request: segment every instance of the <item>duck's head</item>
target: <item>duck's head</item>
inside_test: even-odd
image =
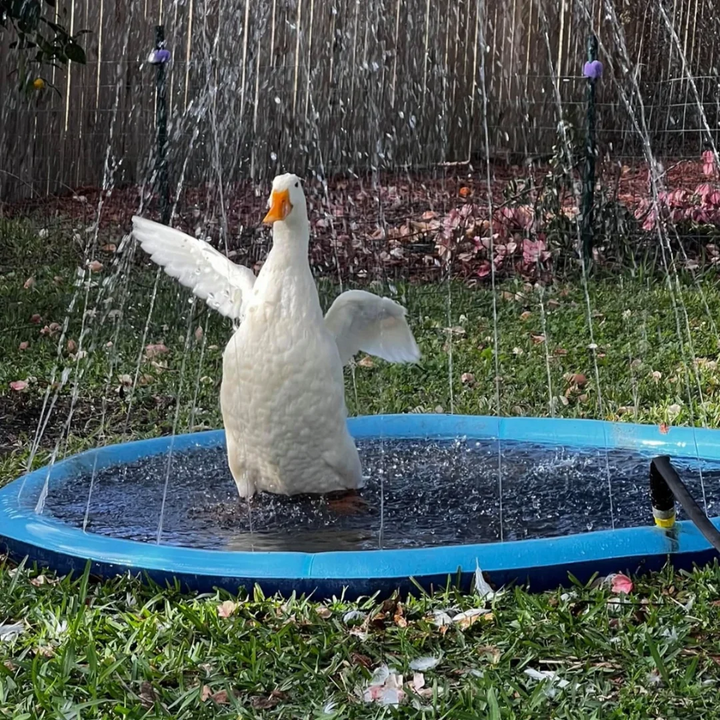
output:
[[[275,177],[272,184],[272,191],[268,202],[269,210],[263,220],[265,224],[272,225],[277,222],[282,222],[290,226],[300,223],[307,223],[307,210],[305,197],[300,178],[293,174],[289,173]]]

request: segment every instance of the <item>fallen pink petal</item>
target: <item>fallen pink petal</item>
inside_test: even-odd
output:
[[[169,352],[168,348],[164,344],[161,343],[157,344],[150,344],[146,346],[145,350],[145,354],[148,359],[152,359],[158,356],[163,355]]]
[[[396,706],[404,701],[406,694],[403,688],[403,676],[397,673],[383,664],[376,669],[367,687],[363,690],[362,697],[365,702],[370,703],[374,702],[383,705]]]
[[[633,582],[629,577],[621,573],[619,573],[612,576],[611,585],[611,591],[615,594],[630,594],[633,589]]]

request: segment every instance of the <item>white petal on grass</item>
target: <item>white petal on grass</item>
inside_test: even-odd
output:
[[[484,579],[477,557],[476,559],[476,568],[474,576],[474,587],[475,593],[485,600],[489,601],[493,599],[496,593]]]
[[[333,715],[334,717],[335,711],[336,706],[337,708],[337,703],[331,700],[326,703],[322,710],[322,715]]]
[[[526,668],[524,673],[533,679],[540,681],[547,680],[561,688],[567,687],[570,683],[569,681],[559,677],[557,673],[553,671],[539,671],[532,668]]]
[[[380,703],[383,705],[390,705],[394,706],[399,705],[405,693],[399,688],[390,687],[385,689],[380,699]]]
[[[382,664],[375,670],[371,679],[370,684],[371,686],[378,685],[383,685],[387,680],[390,675],[390,671],[387,665]]]
[[[58,640],[61,636],[65,635],[68,629],[68,624],[66,620],[57,619],[50,627],[49,629],[51,637]]]
[[[546,681],[546,686],[544,689],[545,694],[551,698],[556,696],[558,689],[563,689],[569,686],[570,682],[560,677],[554,671],[539,671],[532,668],[525,668],[524,673],[529,677],[538,681]]]
[[[445,610],[433,611],[433,621],[435,625],[439,627],[447,626],[452,625],[453,619]]]
[[[456,615],[452,618],[453,623],[458,623],[462,624],[472,620],[474,618],[480,616],[489,614],[491,612],[489,610],[482,608],[472,608],[468,610],[463,612]]]
[[[0,625],[0,641],[12,641],[24,632],[24,625],[21,623],[14,623],[10,624],[4,624]]]
[[[423,672],[435,668],[440,662],[440,658],[427,656],[417,658],[410,662],[409,666],[413,671]]]
[[[350,622],[361,620],[365,618],[365,613],[361,611],[357,610],[352,610],[347,612],[343,616],[343,622],[346,624],[352,623]]]

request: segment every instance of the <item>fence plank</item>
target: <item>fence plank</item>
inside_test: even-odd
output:
[[[211,183],[213,193],[227,193],[242,178],[265,179],[282,170],[339,172],[433,166],[438,163],[490,156],[516,161],[518,156],[548,154],[557,140],[556,125],[561,116],[581,128],[585,82],[581,75],[587,35],[596,32],[607,71],[597,93],[600,149],[619,157],[643,151],[626,103],[643,108],[654,153],[661,155],[696,155],[707,140],[718,141],[719,103],[714,69],[720,18],[711,0],[693,0],[661,6],[655,3],[615,3],[610,13],[605,0],[337,0],[217,0],[212,14],[197,0],[66,0],[67,20],[75,31],[86,27],[87,66],[50,71],[58,93],[49,90],[26,99],[18,93],[16,79],[3,72],[0,83],[0,197],[8,201],[102,183],[107,164],[110,184],[147,182],[151,179],[155,114],[155,71],[145,62],[154,42],[154,26],[162,20],[174,59],[168,73],[171,172],[174,184]],[[0,39],[0,65],[11,68],[17,59],[7,32]],[[486,104],[481,96],[480,62],[485,66]],[[488,124],[490,147],[485,148],[484,123]]]

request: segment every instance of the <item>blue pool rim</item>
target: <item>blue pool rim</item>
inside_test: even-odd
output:
[[[411,549],[324,552],[320,553],[217,551],[151,544],[96,535],[22,507],[17,499],[20,491],[36,498],[49,476],[49,493],[55,484],[69,481],[79,472],[137,461],[142,457],[200,447],[215,447],[224,445],[224,431],[210,431],[131,442],[90,450],[24,476],[0,489],[0,548],[17,560],[23,558],[62,573],[81,573],[90,559],[93,574],[106,577],[124,573],[140,574],[162,584],[177,580],[183,588],[206,592],[218,587],[233,591],[260,586],[265,593],[313,593],[314,598],[347,597],[410,591],[417,584],[428,590],[446,587],[449,579],[468,589],[478,565],[495,586],[518,582],[538,591],[569,584],[569,574],[584,582],[596,573],[626,572],[637,573],[660,569],[670,560],[677,569],[707,564],[717,555],[690,521],[678,522],[671,531],[654,527],[648,499],[648,526],[614,530],[603,530],[568,536],[496,543]],[[656,426],[588,420],[409,414],[366,416],[349,419],[348,426],[355,439],[387,438],[392,439],[494,439],[587,448],[636,450],[650,457],[663,454],[696,460],[720,461],[720,430],[672,427],[665,434]],[[713,519],[715,526],[720,528],[720,518]]]

